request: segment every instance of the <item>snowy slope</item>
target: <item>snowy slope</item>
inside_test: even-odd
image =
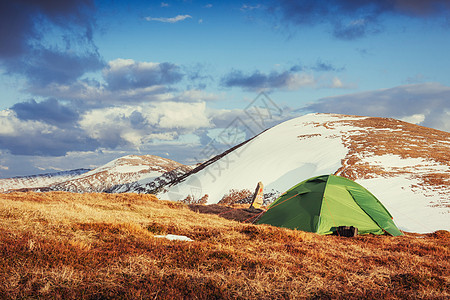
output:
[[[307,178],[316,174],[327,174],[335,172],[341,165],[341,158],[345,156],[347,151],[338,135],[321,127],[311,126],[306,126],[295,118],[272,128],[203,169],[188,177],[185,181],[170,188],[168,192],[160,197],[166,196],[171,200],[178,200],[190,194],[196,199],[208,193],[209,203],[218,203],[223,196],[233,190],[249,189],[253,191],[259,181],[263,182],[265,191],[273,191],[281,192],[287,189],[297,182],[298,178]],[[303,120],[310,123],[318,117],[309,117]]]
[[[163,174],[184,165],[169,159],[151,155],[129,155],[114,160],[100,167],[79,176],[68,181],[49,186],[41,190],[80,192],[82,193],[89,192],[104,192],[110,190],[117,189],[121,186],[138,182],[141,186],[149,183]]]
[[[194,166],[181,165],[181,166],[166,172],[161,175],[157,177],[147,177],[137,181],[129,183],[118,184],[110,189],[106,190],[106,192],[111,193],[150,193],[154,194],[163,186],[171,182],[177,178],[193,170]]]
[[[337,174],[354,180],[369,189],[388,209],[401,229],[414,232],[429,232],[441,229],[450,230],[450,134],[445,132],[418,126],[392,119],[362,117],[326,114],[310,114],[279,124],[225,155],[198,168],[181,181],[168,186],[166,190],[158,195],[160,199],[183,200],[189,195],[197,200],[208,194],[208,203],[217,203],[225,196],[244,190],[253,191],[259,181],[263,181],[266,199],[269,194],[273,200],[278,195],[299,182],[313,176],[328,174]]]
[[[28,176],[23,176],[10,178],[0,179],[0,192],[6,192],[10,190],[17,190],[27,188],[33,188],[51,185],[66,181],[89,171],[89,169],[79,169],[75,170],[66,171],[51,173],[43,174]]]

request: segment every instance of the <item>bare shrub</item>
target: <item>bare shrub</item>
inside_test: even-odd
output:
[[[218,204],[229,205],[235,204],[250,203],[252,193],[250,190],[246,189],[239,190],[233,189],[231,189],[228,193],[224,195],[222,199],[218,202],[220,203]],[[246,200],[248,201],[246,202],[242,202]]]

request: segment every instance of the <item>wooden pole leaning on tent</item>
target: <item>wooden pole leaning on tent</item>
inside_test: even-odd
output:
[[[258,182],[254,193],[252,197],[251,204],[249,208],[253,208],[260,209],[263,204],[264,199],[263,192],[263,186],[262,182]]]

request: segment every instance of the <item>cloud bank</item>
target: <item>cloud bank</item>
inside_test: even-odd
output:
[[[45,1],[0,1],[0,63],[8,75],[22,75],[33,85],[46,85],[52,83],[67,83],[77,79],[85,73],[102,69],[104,64],[92,39],[92,33],[95,22],[94,16],[95,6],[92,0],[77,0],[57,1],[47,0]],[[60,31],[57,39],[48,35],[54,30]]]
[[[119,90],[152,87],[152,86],[173,84],[179,82],[183,77],[180,68],[174,64],[170,63],[136,62],[131,59],[117,59],[109,62],[107,68],[103,70],[103,76],[107,83],[109,89],[114,91]]]
[[[273,71],[269,73],[263,73],[258,71],[248,74],[246,74],[238,70],[234,70],[222,79],[222,84],[227,87],[238,87],[249,90],[265,90],[278,89],[295,90],[301,87],[309,86],[313,86],[316,82],[313,76],[308,74],[299,74],[294,72],[286,71],[281,72]]]
[[[279,15],[281,21],[297,26],[324,25],[331,26],[331,32],[334,37],[344,40],[353,40],[382,31],[382,20],[384,16],[391,15],[404,16],[414,18],[425,18],[431,16],[443,16],[450,11],[450,1],[446,0],[434,0],[424,1],[416,0],[412,1],[402,0],[369,0],[363,1],[345,0],[323,1],[297,0],[299,1],[284,0],[272,2],[268,9],[270,13]]]
[[[400,86],[392,88],[333,97],[324,98],[303,108],[302,111],[317,112],[347,114],[367,116],[390,117],[416,123],[423,126],[434,128],[449,132],[450,130],[450,87],[442,85],[438,83],[426,83],[422,84],[415,84]]]
[[[94,9],[94,2],[91,0],[77,0],[55,1],[50,0],[40,1],[0,1],[0,28],[2,28],[2,34],[0,34],[0,56],[4,58],[21,56],[27,54],[30,50],[32,42],[40,42],[44,37],[41,30],[40,25],[46,21],[69,31],[76,33],[71,29],[73,26],[84,29],[75,35],[80,36],[88,41],[92,41],[92,13]]]
[[[179,89],[179,84],[185,80],[189,82],[198,82],[205,79],[202,66],[182,67],[169,62],[148,62],[129,59],[116,59],[102,65],[101,71],[95,79],[79,78],[87,71],[74,68],[59,61],[58,65],[62,72],[73,74],[67,78],[61,75],[53,77],[57,72],[48,77],[41,76],[40,80],[29,81],[26,88],[35,98],[17,103],[8,109],[0,111],[0,149],[9,155],[19,155],[31,157],[55,157],[64,156],[77,151],[87,152],[106,151],[138,151],[151,145],[155,146],[164,143],[176,143],[191,135],[186,142],[200,143],[194,133],[199,130],[207,130],[213,126],[211,122],[211,111],[206,109],[206,102],[217,99],[217,95],[196,89]],[[31,71],[27,75],[28,81],[35,76]]]
[[[335,73],[343,71],[345,68],[339,68],[329,63],[318,60],[314,65],[304,65],[296,64],[283,71],[275,70],[267,73],[257,70],[251,73],[247,73],[240,70],[234,70],[222,77],[221,82],[222,86],[229,87],[238,87],[245,90],[256,91],[287,90],[291,91],[306,87],[315,87],[342,88],[346,86],[336,77],[329,82],[326,81],[329,80],[325,77],[318,78],[314,73],[331,72]]]

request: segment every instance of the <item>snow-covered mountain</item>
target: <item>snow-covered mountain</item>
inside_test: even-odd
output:
[[[160,199],[181,200],[188,198],[192,201],[208,198],[208,203],[217,203],[224,199],[239,199],[251,194],[260,180],[264,184],[264,199],[269,202],[294,185],[310,177],[325,174],[336,174],[355,180],[377,196],[392,214],[397,225],[403,230],[423,233],[442,229],[450,231],[450,133],[419,126],[393,119],[324,114],[311,114],[284,122],[239,145],[234,147],[198,166],[185,166],[172,160],[150,155],[137,156],[131,155],[120,158],[92,171],[80,170],[44,175],[0,179],[0,191],[25,188],[41,191],[102,192],[123,192],[156,193]]]
[[[133,182],[129,183],[119,184],[105,191],[109,193],[125,193],[129,192],[134,193],[151,193],[153,194],[158,193],[161,188],[171,182],[194,169],[194,166],[182,165],[166,172],[155,178],[153,177],[146,178]]]
[[[89,169],[77,169],[75,170],[65,171],[28,176],[23,176],[10,178],[0,179],[0,192],[6,192],[10,190],[17,190],[27,188],[34,188],[52,185],[55,184],[67,181],[91,170]]]
[[[175,169],[183,167],[184,165],[169,159],[151,155],[129,155],[114,160],[100,167],[64,182],[44,187],[39,189],[41,191],[60,191],[79,192],[83,193],[88,192],[104,192],[108,191],[135,192],[128,186],[144,186],[162,175]]]
[[[347,177],[361,184],[374,194],[389,210],[398,226],[405,231],[418,232],[430,232],[442,229],[450,231],[450,133],[419,126],[393,119],[324,114],[311,114],[284,122],[268,130],[227,152],[208,161],[169,185],[157,196],[161,199],[180,200],[189,196],[195,200],[208,195],[208,203],[216,203],[225,197],[245,191],[252,192],[260,180],[264,185],[265,196],[272,200],[280,194],[294,185],[310,177],[326,174],[334,174]]]

